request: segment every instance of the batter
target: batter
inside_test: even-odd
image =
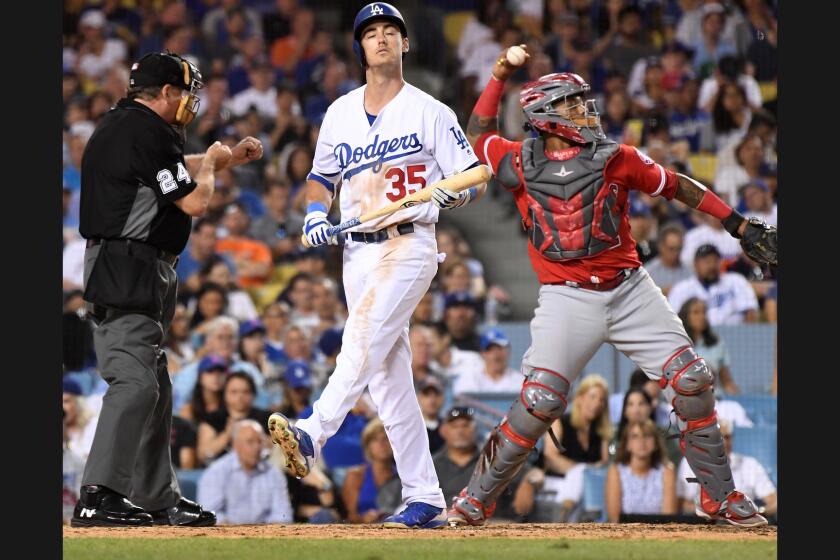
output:
[[[345,236],[343,278],[349,311],[336,368],[309,418],[299,420],[294,427],[282,414],[274,414],[269,421],[270,434],[286,455],[290,470],[298,477],[305,476],[324,444],[336,431],[367,386],[392,445],[406,509],[384,520],[387,528],[436,528],[446,525],[445,501],[432,462],[425,423],[414,392],[408,334],[410,316],[437,272],[438,259],[434,228],[440,208],[454,208],[476,200],[483,191],[484,185],[459,192],[436,188],[432,204],[420,204],[364,224]],[[479,164],[452,110],[402,79],[402,59],[409,47],[405,22],[394,6],[379,2],[361,8],[354,23],[355,48],[366,71],[366,84],[336,100],[328,109],[320,131],[313,166],[306,185],[308,205],[304,233],[312,246],[327,243],[328,213],[336,187],[341,183],[341,221],[377,209],[453,174]]]

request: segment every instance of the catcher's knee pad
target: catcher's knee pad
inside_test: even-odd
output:
[[[528,374],[522,386],[519,398],[513,402],[506,417],[494,431],[486,444],[467,488],[467,497],[477,500],[486,507],[492,506],[499,495],[516,475],[526,460],[528,455],[554,420],[561,417],[566,407],[566,396],[570,387],[569,381],[558,373],[542,368],[533,368]]]
[[[734,488],[731,471],[715,412],[715,401],[713,389],[713,375],[704,360],[689,346],[677,352],[664,366],[660,386],[672,388],[675,394],[672,400],[674,411],[683,422],[681,426],[680,445],[691,468],[700,484],[713,499],[721,502]]]

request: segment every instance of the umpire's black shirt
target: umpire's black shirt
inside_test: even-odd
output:
[[[144,105],[129,99],[123,99],[103,117],[86,146],[81,165],[80,232],[85,239],[130,239],[144,242],[171,253],[180,254],[186,245],[190,232],[191,218],[173,203],[193,191],[196,184],[187,171],[183,155],[183,141],[181,135],[156,113]]]

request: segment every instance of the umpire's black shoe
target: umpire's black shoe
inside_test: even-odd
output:
[[[216,525],[216,514],[212,511],[206,511],[198,504],[185,498],[181,497],[175,505],[166,509],[151,512],[155,525],[189,526],[194,527],[207,527]]]
[[[72,527],[94,527],[98,526],[123,527],[151,526],[153,521],[151,515],[132,503],[124,496],[104,486],[91,485],[82,487],[79,499],[75,507],[73,516],[70,523]]]

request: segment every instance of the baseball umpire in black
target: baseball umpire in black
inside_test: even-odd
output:
[[[71,521],[72,526],[215,525],[215,514],[182,497],[170,459],[172,388],[161,345],[175,312],[177,281],[175,264],[189,237],[191,218],[204,215],[213,192],[216,171],[262,158],[262,144],[249,136],[231,149],[216,142],[204,154],[183,156],[184,128],[196,115],[202,75],[192,63],[172,53],[151,53],[132,65],[127,96],[105,115],[89,140],[83,156],[81,175],[80,234],[88,241],[85,256],[85,299],[95,324],[94,343],[100,373],[110,386],[105,394],[96,432],[83,477],[81,493]]]

